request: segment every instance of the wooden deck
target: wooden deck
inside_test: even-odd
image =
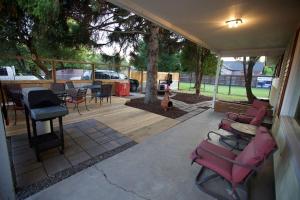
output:
[[[84,106],[80,106],[81,115],[75,110],[73,110],[73,105],[68,105],[69,110],[69,114],[63,118],[63,123],[68,124],[88,119],[95,119],[124,134],[130,137],[136,141],[140,142],[149,136],[157,134],[173,126],[178,123],[178,121],[145,111],[138,109],[126,106],[123,104],[129,99],[117,97],[112,97],[112,102],[111,104],[104,102],[101,106],[93,101],[88,104],[89,111],[86,110]],[[6,127],[6,132],[7,136],[11,136],[21,134],[26,134],[25,116],[23,111],[17,111],[17,123],[18,124],[14,125],[14,118],[13,111],[9,110],[10,125]],[[57,125],[56,119],[53,126]]]

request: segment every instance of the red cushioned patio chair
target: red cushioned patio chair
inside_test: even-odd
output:
[[[241,113],[229,112],[226,113],[226,117],[231,120],[238,122],[245,123],[250,123],[252,119],[256,116],[259,111],[259,109],[263,107],[267,109],[267,108],[269,105],[269,103],[265,101],[255,99],[252,104],[252,106],[248,109],[247,109],[245,113]]]
[[[252,137],[252,135],[245,134],[241,132],[237,131],[236,131],[230,126],[234,123],[236,123],[237,122],[230,119],[222,119],[219,125],[219,129],[222,129],[229,132],[231,134],[229,135],[220,137],[220,142],[234,149],[241,150],[244,148],[240,146],[242,145],[240,144],[248,144],[248,143]],[[266,114],[266,107],[262,106],[258,111],[254,117],[249,123],[245,123],[248,124],[253,125],[258,127],[259,126],[261,125],[263,121]],[[233,145],[232,143],[233,140]]]
[[[201,168],[196,178],[196,183],[199,189],[219,199],[247,199],[248,197],[247,182],[253,173],[257,171],[262,167],[265,160],[276,150],[277,146],[275,141],[267,130],[263,128],[261,129],[257,129],[257,133],[250,143],[246,146],[242,152],[237,155],[231,151],[225,148],[212,143],[207,139],[201,142],[191,154],[192,164],[196,163],[201,166]],[[222,181],[220,182],[227,185],[223,187],[217,187],[216,181]],[[223,192],[222,189],[227,187],[228,189]],[[211,173],[208,176],[207,173]],[[210,184],[211,188],[208,187]]]

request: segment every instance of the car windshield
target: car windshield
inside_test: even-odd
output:
[[[127,79],[129,78],[125,75],[121,73],[119,73],[120,80],[121,79]]]
[[[117,72],[111,72],[111,79],[119,79],[119,76]]]

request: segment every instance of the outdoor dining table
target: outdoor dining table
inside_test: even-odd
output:
[[[80,88],[91,89],[101,89],[101,85],[85,85]]]

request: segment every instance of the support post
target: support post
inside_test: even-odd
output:
[[[95,64],[93,62],[92,67],[92,77],[91,75],[92,79],[92,82],[96,81],[95,80]]]
[[[219,55],[218,58],[217,67],[215,80],[214,91],[213,98],[213,102],[212,106],[214,110],[215,106],[215,105],[217,90],[218,84],[220,72],[221,70],[221,62],[222,64],[221,59],[221,58]]]

